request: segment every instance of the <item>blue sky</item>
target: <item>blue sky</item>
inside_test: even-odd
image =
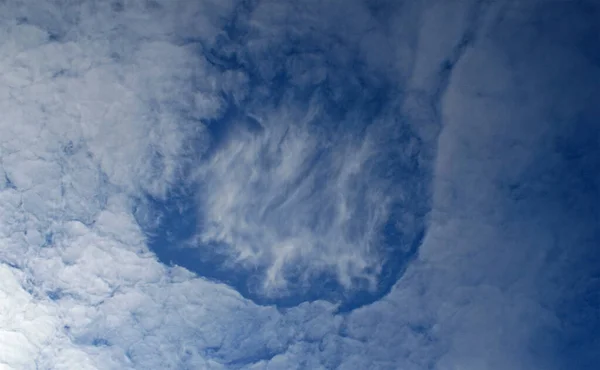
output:
[[[599,7],[593,2],[375,1],[87,1],[50,1],[0,4],[0,241],[0,365],[13,369],[475,369],[593,369],[600,361],[600,251],[600,108]]]

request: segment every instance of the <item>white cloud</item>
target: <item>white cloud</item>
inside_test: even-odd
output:
[[[264,59],[262,74],[272,73],[268,50],[283,42],[281,29],[300,33],[311,26],[335,52],[339,69],[356,52],[367,67],[389,77],[390,83],[406,83],[406,94],[399,94],[364,134],[353,126],[327,132],[313,120],[328,118],[318,99],[304,107],[286,95],[277,107],[251,100],[250,78],[240,71],[219,72],[195,48],[209,45],[229,20],[234,3],[174,1],[83,2],[69,6],[50,1],[0,6],[0,358],[0,368],[28,369],[227,368],[503,369],[562,368],[572,360],[559,357],[569,340],[582,332],[581,324],[564,313],[565,301],[573,302],[592,288],[592,254],[597,176],[584,173],[595,165],[598,70],[586,55],[539,35],[522,20],[539,8],[512,8],[503,13],[493,7],[481,21],[480,37],[461,53],[444,94],[436,95],[444,83],[435,79],[438,66],[460,40],[464,10],[445,22],[445,8],[398,6],[385,15],[352,1],[340,11],[334,2],[293,7],[284,2],[261,3],[245,21],[261,31],[244,46],[252,58]],[[226,241],[231,263],[265,266],[264,295],[286,293],[286,271],[295,266],[305,280],[322,271],[332,271],[349,291],[357,287],[351,278],[363,276],[375,282],[385,253],[379,249],[378,229],[390,214],[392,201],[402,202],[421,193],[420,182],[391,183],[373,168],[383,150],[405,133],[402,144],[388,150],[400,160],[414,160],[434,175],[431,221],[419,255],[385,298],[347,314],[335,314],[336,305],[318,301],[286,309],[256,305],[225,285],[202,279],[179,267],[158,263],[133,215],[134,200],[148,194],[161,199],[176,182],[199,180],[204,187],[198,211],[203,224],[197,239]],[[190,178],[182,179],[183,167],[212,140],[200,121],[218,117],[224,110],[222,92],[250,105],[261,128],[232,131]],[[299,87],[322,80],[327,73],[335,82],[354,77],[322,67],[322,56],[293,60],[288,67]],[[421,204],[405,212],[404,231],[417,234]],[[576,354],[592,365],[597,343],[591,340]],[[592,150],[590,156],[559,153],[557,145]],[[449,39],[442,43],[429,28],[432,23]],[[365,119],[358,112],[344,121],[350,124]],[[588,130],[585,139],[574,138],[580,130]],[[591,313],[585,324],[597,325]],[[519,39],[505,36],[518,29]],[[395,26],[401,18],[408,26]]]
[[[265,290],[285,288],[284,269],[295,263],[301,264],[308,275],[323,269],[333,269],[345,286],[351,287],[350,277],[374,277],[365,272],[365,268],[374,268],[376,275],[378,268],[378,253],[376,249],[378,228],[387,218],[389,200],[377,180],[370,178],[367,161],[376,154],[368,139],[357,143],[348,138],[336,138],[334,143],[328,144],[328,139],[311,134],[310,117],[296,117],[284,114],[266,118],[261,133],[237,133],[214,155],[201,177],[206,182],[201,211],[205,223],[199,238],[204,242],[216,240],[227,243],[238,262],[258,265],[265,263],[268,267]]]

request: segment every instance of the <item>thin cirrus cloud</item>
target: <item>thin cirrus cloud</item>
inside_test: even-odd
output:
[[[358,2],[339,3],[142,1],[2,4],[0,60],[0,367],[11,369],[61,368],[296,369],[592,369],[598,362],[597,301],[599,194],[599,139],[597,98],[600,75],[595,47],[594,3],[534,3]]]

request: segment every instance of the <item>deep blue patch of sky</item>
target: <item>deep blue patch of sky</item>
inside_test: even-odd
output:
[[[311,99],[317,98],[324,108],[322,114],[313,122],[314,130],[334,141],[338,135],[350,133],[359,139],[371,123],[386,114],[388,120],[391,107],[400,91],[390,85],[378,71],[369,70],[365,64],[350,52],[340,59],[322,40],[327,38],[308,33],[304,35],[288,38],[283,44],[273,45],[269,54],[253,55],[243,45],[248,32],[241,16],[226,27],[225,34],[212,45],[203,45],[203,57],[217,69],[241,71],[249,78],[249,92],[243,101],[236,100],[228,90],[221,93],[226,106],[219,118],[204,121],[212,137],[212,147],[201,156],[211,155],[227,137],[228,133],[242,125],[244,129],[259,132],[264,128],[251,117],[254,107],[271,107],[276,110],[281,104],[291,104],[300,109],[308,107]],[[395,203],[391,218],[381,229],[381,249],[386,257],[378,286],[375,291],[368,290],[366,284],[356,283],[365,287],[349,292],[344,290],[333,274],[325,273],[312,277],[308,288],[298,280],[301,272],[288,269],[285,273],[291,287],[286,295],[275,298],[264,297],[256,290],[266,266],[257,266],[251,270],[229,265],[220,245],[204,245],[191,248],[183,247],[197,232],[202,223],[198,218],[196,191],[202,191],[199,184],[195,189],[183,186],[173,190],[165,201],[149,197],[142,202],[159,221],[156,225],[139,220],[148,237],[150,248],[163,263],[182,266],[204,277],[229,284],[243,295],[259,304],[274,304],[280,307],[291,307],[306,301],[322,299],[341,303],[340,311],[348,311],[375,301],[387,293],[402,274],[408,263],[415,255],[425,231],[430,175],[420,165],[416,158],[407,158],[394,148],[416,138],[406,129],[396,128],[377,159],[370,163],[372,175],[389,183],[388,191],[405,191],[411,194],[403,204]],[[306,69],[323,68],[327,71],[325,79],[306,79],[299,83],[294,78],[299,66]],[[399,216],[408,212],[414,218],[406,230],[398,226]],[[325,148],[314,156],[315,163],[331,153]],[[289,65],[292,58],[295,62],[293,71]],[[324,175],[319,181],[328,182]],[[403,125],[399,119],[396,125]]]

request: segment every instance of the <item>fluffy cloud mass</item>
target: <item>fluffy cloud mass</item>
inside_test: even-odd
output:
[[[341,1],[83,1],[5,2],[0,9],[0,369],[27,369],[592,369],[600,361],[599,320],[600,129],[600,62],[597,20],[600,10],[593,2],[549,2]]]

